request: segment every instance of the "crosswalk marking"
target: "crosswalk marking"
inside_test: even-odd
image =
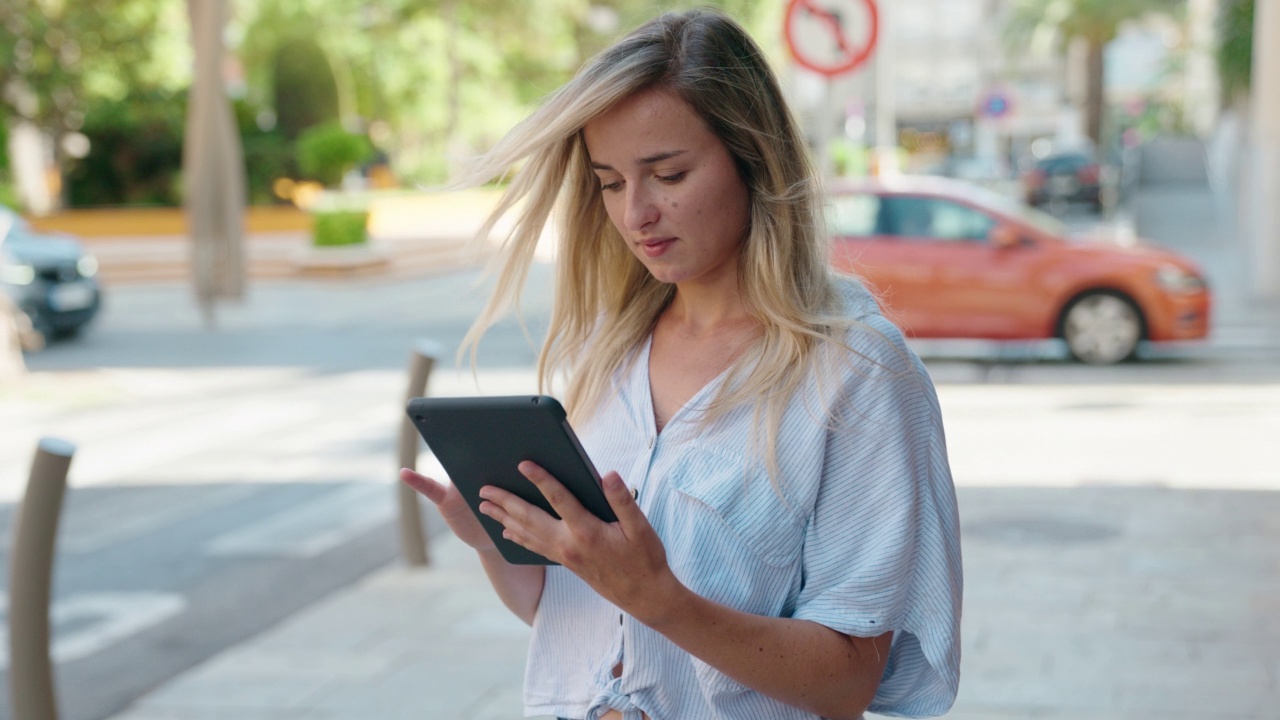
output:
[[[204,546],[205,554],[217,556],[235,556],[240,555],[265,556],[313,557],[332,549],[360,534],[391,520],[393,515],[394,488],[388,484],[357,484],[347,486],[306,502],[291,510],[234,530],[212,540]]]
[[[186,602],[182,596],[170,593],[150,592],[94,592],[73,595],[55,600],[50,608],[51,640],[50,654],[55,663],[63,663],[84,658],[157,625],[181,613],[186,607]],[[6,616],[0,624],[0,669],[8,668],[10,662],[8,637],[7,598],[0,598],[0,611]]]

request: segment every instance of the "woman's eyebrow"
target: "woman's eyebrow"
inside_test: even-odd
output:
[[[687,150],[678,150],[662,152],[654,155],[641,158],[636,161],[636,165],[649,165],[684,154]],[[613,171],[616,169],[606,164],[594,162],[590,163],[593,169],[600,170]]]

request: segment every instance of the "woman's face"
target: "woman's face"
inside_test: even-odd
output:
[[[640,91],[584,126],[584,138],[592,166],[600,180],[603,200],[610,219],[637,258],[661,282],[709,284],[736,282],[738,249],[745,236],[749,218],[749,194],[725,145],[683,99],[661,89]]]

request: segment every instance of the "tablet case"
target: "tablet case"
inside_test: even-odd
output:
[[[599,475],[567,422],[566,412],[557,400],[548,396],[488,396],[468,397],[412,398],[407,405],[407,414],[504,557],[511,564],[557,564],[538,554],[502,537],[502,524],[478,512],[480,487],[494,484],[558,517],[539,490],[516,469],[520,461],[532,460],[558,479],[592,513],[609,523],[617,520],[601,488]]]

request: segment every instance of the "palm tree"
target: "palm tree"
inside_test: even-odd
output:
[[[1047,31],[1056,33],[1063,49],[1073,39],[1083,40],[1086,46],[1085,132],[1090,139],[1100,148],[1104,105],[1105,49],[1108,43],[1116,37],[1121,24],[1154,13],[1173,14],[1185,6],[1185,0],[1014,0],[1006,29],[1006,39],[1015,47],[1025,47],[1031,37]]]

